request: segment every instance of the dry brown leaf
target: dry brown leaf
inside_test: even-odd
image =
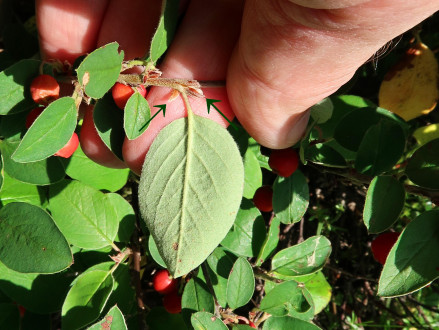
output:
[[[439,80],[439,74],[438,63],[433,52],[424,44],[419,42],[408,50],[401,60],[393,67],[389,71],[385,76],[379,91],[379,106],[393,112],[407,121],[420,116],[427,114],[434,109],[439,98],[439,90],[438,86]]]

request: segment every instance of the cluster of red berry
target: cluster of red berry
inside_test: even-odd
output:
[[[171,277],[170,273],[167,269],[163,269],[156,272],[153,278],[153,286],[155,291],[159,293],[164,295],[163,299],[163,303],[164,307],[169,313],[176,314],[181,312],[181,296],[178,292],[178,280]]]
[[[299,163],[299,158],[297,153],[294,149],[290,148],[278,150],[272,150],[271,154],[270,154],[268,163],[271,168],[273,172],[283,177],[289,177],[297,170]],[[265,212],[271,212],[273,209],[273,205],[272,201],[273,197],[273,190],[271,186],[265,185],[256,190],[253,199],[254,204],[260,211]]]

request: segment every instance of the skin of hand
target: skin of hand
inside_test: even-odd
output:
[[[214,1],[193,0],[182,3],[187,10],[173,42],[160,66],[164,77],[206,80],[227,80],[226,88],[203,88],[206,97],[222,100],[218,105],[221,111],[230,118],[235,114],[246,130],[261,144],[271,148],[285,148],[298,141],[305,130],[309,115],[309,107],[331,94],[350,79],[358,68],[388,41],[411,28],[439,10],[439,0],[398,1],[394,0],[220,0]],[[143,56],[147,51],[159,17],[160,1],[132,0],[128,6],[123,0],[36,0],[37,20],[43,57],[72,61],[77,57],[111,41],[118,41],[125,54],[125,60]],[[170,122],[186,114],[180,97],[169,103],[170,90],[163,88],[152,88],[147,97],[151,105],[168,103],[166,117],[157,116],[143,135],[134,141],[125,140],[123,151],[125,163],[139,175],[148,148],[159,131]],[[207,116],[224,126],[228,123],[215,111],[207,115],[205,100],[191,98],[191,105],[196,114]],[[152,108],[152,116],[159,108]],[[110,165],[106,159],[103,165]]]

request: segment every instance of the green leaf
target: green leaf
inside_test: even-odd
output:
[[[115,304],[109,311],[102,320],[99,321],[87,329],[88,330],[101,330],[106,329],[111,330],[126,330],[128,329],[124,318],[122,313],[119,308]]]
[[[0,328],[3,329],[20,329],[20,319],[19,310],[17,306],[17,305],[10,303],[0,303]]]
[[[415,291],[423,287],[435,279],[439,277],[439,270],[437,260],[439,260],[439,210],[435,209],[430,211],[424,212],[408,224],[391,250],[388,256],[379,280],[378,295],[385,297],[390,297],[404,295]]]
[[[239,257],[234,264],[228,279],[227,288],[227,301],[230,308],[233,309],[243,306],[248,303],[253,295],[255,287],[255,281],[254,277],[253,270],[249,262],[245,258]]]
[[[33,312],[47,314],[61,310],[62,305],[74,275],[70,272],[66,271],[59,273],[47,275],[43,275],[32,273],[19,273],[8,268],[0,262],[0,290],[13,300],[27,309]]]
[[[72,136],[77,123],[77,112],[74,99],[70,97],[63,97],[51,103],[38,117],[29,129],[23,138],[20,144],[12,156],[13,161],[24,163],[39,161],[47,158],[52,155],[65,146]]]
[[[176,31],[178,20],[179,0],[163,0],[162,5],[162,12],[160,17],[159,24],[155,33],[152,40],[150,50],[150,58],[154,63],[162,56],[167,49],[171,43]]]
[[[331,243],[325,236],[313,236],[301,243],[291,247],[279,251],[272,259],[272,271],[287,276],[296,276],[310,274],[320,270],[326,262],[331,252]]]
[[[294,277],[295,281],[303,283],[310,294],[312,298],[314,305],[314,314],[316,315],[322,311],[329,303],[331,299],[332,292],[332,288],[327,281],[323,273],[321,271],[308,275],[298,277]]]
[[[193,115],[176,120],[164,128],[155,139],[146,157],[139,186],[139,206],[144,219],[171,274],[176,277],[182,276],[202,263],[227,234],[235,219],[241,202],[244,178],[243,164],[238,148],[226,130],[211,120]]]
[[[333,167],[343,168],[347,167],[346,161],[342,155],[337,151],[326,144],[316,144],[311,146],[305,150],[305,158],[313,163],[322,164],[326,166]]]
[[[196,312],[203,311],[213,313],[215,308],[214,307],[214,301],[213,297],[210,293],[206,283],[199,278],[195,277],[190,280],[185,286],[182,297],[182,315],[188,325],[190,325],[191,315]]]
[[[106,167],[98,164],[87,157],[79,146],[75,152],[70,158],[63,161],[65,165],[66,173],[72,178],[78,180],[95,188],[101,190],[105,190],[113,192],[117,191],[125,185],[129,176],[129,169],[115,169]]]
[[[118,52],[119,44],[115,42],[112,42],[92,52],[85,58],[76,71],[77,71],[78,80],[88,96],[92,98],[98,99],[102,98],[107,91],[115,84],[119,76],[122,67],[122,63],[124,56],[124,51]]]
[[[373,179],[368,188],[363,214],[363,219],[369,233],[379,233],[388,229],[398,218],[404,206],[405,200],[405,193],[404,186],[395,178],[391,176],[378,176]]]
[[[279,317],[288,315],[308,319],[312,318],[314,314],[314,310],[311,304],[312,300],[308,292],[308,297],[305,296],[306,289],[297,285],[299,284],[294,281],[287,281],[278,285],[267,294],[262,300],[260,305],[260,309],[274,316]]]
[[[328,121],[332,116],[334,106],[330,98],[326,98],[321,101],[310,108],[311,112],[310,114],[312,119],[318,124],[322,124]]]
[[[98,249],[112,244],[118,232],[119,221],[115,212],[113,205],[107,197],[101,192],[89,186],[83,184],[77,181],[70,181],[66,180],[50,187],[49,194],[50,197],[49,208],[56,223],[67,239],[72,244],[85,249]]]
[[[123,160],[122,151],[122,147],[125,136],[123,125],[123,113],[114,103],[111,93],[109,93],[103,98],[97,101],[93,111],[93,120],[98,134],[104,143],[119,159]]]
[[[166,311],[163,307],[155,307],[147,314],[146,318],[146,322],[150,330],[158,330],[171,329],[186,330],[187,328],[183,319],[181,313],[177,314],[171,314]]]
[[[22,60],[14,64],[0,73],[0,101],[0,115],[9,115],[29,110],[35,107],[35,104],[30,95],[30,85],[33,79],[40,74],[39,70],[41,62],[36,60],[32,60],[26,59],[27,60]]]
[[[191,317],[191,323],[195,330],[226,330],[228,329],[226,325],[218,318],[212,314],[207,312],[196,312],[198,313],[194,313]]]
[[[309,191],[308,184],[304,175],[298,170],[294,174],[287,178],[277,176],[273,186],[273,211],[283,224],[289,224],[299,222],[307,210],[309,202]]]
[[[243,197],[248,199],[252,199],[256,191],[262,184],[262,173],[260,165],[258,160],[255,154],[251,149],[247,149],[244,156],[244,175],[245,179]]]
[[[49,214],[40,208],[31,204],[14,202],[7,205],[0,210],[0,231],[2,234],[0,238],[0,260],[9,268],[16,271],[24,273],[55,273],[67,268],[73,263],[72,253],[66,240],[56,226]]]
[[[151,256],[155,262],[164,268],[166,268],[166,265],[159,253],[159,252],[152,236],[153,235],[150,235],[148,241],[148,248],[151,255]]]
[[[408,164],[405,171],[411,181],[417,185],[432,189],[439,189],[439,139],[435,139],[424,145],[415,152],[409,160]]]
[[[2,158],[1,149],[0,150],[0,192],[1,192],[3,185],[4,180],[3,167],[3,162]],[[1,200],[1,196],[0,198]]]
[[[136,218],[134,210],[130,203],[126,200],[119,194],[115,193],[109,193],[105,195],[108,200],[113,207],[117,218],[119,222],[118,232],[114,240],[118,242],[124,242],[128,243],[134,231]]]
[[[211,255],[207,259],[209,275],[218,303],[223,307],[227,307],[227,284],[229,275],[235,262],[237,257],[220,247],[215,249]]]
[[[110,294],[113,288],[113,278],[110,272],[99,270],[95,270],[81,275],[78,277],[68,293],[62,308],[61,317],[62,315],[62,328],[68,330],[81,328],[89,324],[97,319],[104,308]]]
[[[405,148],[405,136],[401,126],[388,120],[382,120],[370,127],[366,132],[360,144],[355,161],[355,168],[361,173],[372,176],[378,175],[384,172],[391,170],[401,157]]]
[[[318,326],[300,319],[291,317],[271,317],[266,321],[264,323],[263,330],[283,330],[287,329],[302,330],[321,330]]]
[[[227,235],[221,243],[221,245],[238,255],[249,257],[255,256],[261,248],[266,234],[265,222],[260,212],[253,204],[250,200],[243,199],[235,221],[232,227]]]
[[[266,259],[270,257],[277,247],[279,242],[280,224],[280,220],[276,217],[274,217],[271,222],[268,233],[265,239],[257,257],[256,262],[256,266],[260,266],[264,263]]]
[[[3,206],[10,203],[15,202],[24,202],[38,206],[45,202],[45,189],[37,186],[21,182],[12,178],[6,173],[3,173],[4,177],[4,183],[1,191],[0,198],[1,203]]]
[[[3,141],[0,145],[3,156],[5,171],[13,178],[23,182],[38,185],[48,185],[61,181],[65,176],[65,171],[62,163],[58,157],[52,157],[39,161],[28,163],[20,163],[11,159],[11,156],[18,147],[18,143]]]
[[[139,92],[135,92],[129,99],[126,104],[124,111],[124,128],[127,138],[130,140],[136,139],[138,137],[147,129],[148,125],[141,129],[144,125],[151,117],[151,111],[148,102]]]

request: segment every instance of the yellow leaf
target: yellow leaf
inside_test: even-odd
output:
[[[439,139],[439,124],[435,123],[437,124],[433,124],[426,126],[420,127],[413,132],[413,135],[417,141],[419,145],[423,145],[435,139]]]
[[[427,114],[434,109],[439,98],[439,88],[438,90],[439,74],[438,63],[433,53],[425,44],[418,42],[408,50],[401,60],[386,74],[379,90],[379,106],[393,112],[407,121],[420,116]]]

